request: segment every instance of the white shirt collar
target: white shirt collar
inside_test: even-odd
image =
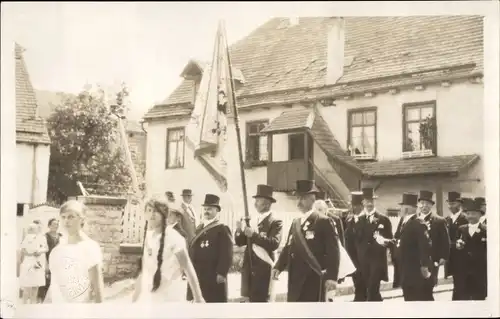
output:
[[[455,221],[462,212],[461,208],[459,211],[451,215],[452,220]]]
[[[432,212],[433,211],[429,211],[429,213],[428,213],[424,215],[425,214],[420,214],[419,218],[423,220],[429,216]]]
[[[301,223],[302,223],[306,222],[304,221],[307,220],[314,211],[312,208],[311,210],[310,210],[302,215],[301,218]]]
[[[262,213],[258,215],[257,219],[257,223],[260,223],[261,222],[271,214],[271,211],[267,211],[269,212]]]
[[[210,224],[216,221],[217,219],[218,218],[214,218],[209,220],[207,219],[203,220],[203,226],[205,227]]]

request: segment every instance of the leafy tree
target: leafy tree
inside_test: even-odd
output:
[[[89,87],[76,96],[68,96],[48,120],[49,132],[52,141],[49,171],[48,197],[54,202],[60,203],[66,200],[68,196],[73,196],[81,194],[77,186],[78,180],[83,184],[90,194],[109,195],[116,195],[130,192],[131,179],[121,142],[117,124],[117,117],[111,113],[105,102],[103,91],[91,92]]]

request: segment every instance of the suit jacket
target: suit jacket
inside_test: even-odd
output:
[[[206,302],[227,302],[228,297],[227,292],[227,282],[219,284],[215,281],[218,274],[226,278],[232,263],[233,249],[232,235],[230,229],[225,225],[215,221],[213,226],[212,223],[203,228],[203,224],[197,227],[196,235],[190,243],[189,250],[189,254],[198,277],[203,296]],[[190,289],[188,289],[188,300],[192,300],[192,295]]]
[[[267,300],[269,292],[270,275],[271,271],[271,266],[261,259],[251,250],[251,254],[252,272],[250,272],[249,253],[249,249],[247,246],[244,251],[243,266],[241,272],[241,296],[250,297],[251,300]],[[278,248],[280,244],[282,236],[282,221],[274,218],[272,212],[258,224],[258,228],[251,238],[252,245],[257,245],[263,248],[273,261],[276,259],[275,252]],[[247,245],[247,238],[243,231],[237,230],[235,233],[235,244],[240,247]]]
[[[319,277],[308,264],[302,252],[299,241],[293,235],[293,224],[287,238],[287,242],[281,253],[275,266],[280,272],[288,268],[288,301],[317,301],[324,296],[318,295],[322,284]],[[311,252],[317,260],[324,272],[323,281],[328,279],[337,280],[339,269],[339,249],[337,237],[333,223],[329,217],[313,212],[306,220],[302,226],[301,230],[306,240],[308,246]]]
[[[457,262],[454,274],[456,276],[472,276],[482,283],[485,283],[487,278],[487,227],[480,223],[476,232],[471,236],[469,232],[469,224],[463,225],[458,228],[455,240],[462,239],[465,243],[464,248],[460,250],[457,250],[456,258]]]
[[[333,222],[339,239],[342,245],[345,246],[344,230],[344,226],[341,218],[332,213],[328,213],[328,217],[330,217],[331,218]]]
[[[423,276],[421,272],[421,267],[426,267],[430,270],[432,266],[432,252],[430,240],[430,236],[423,221],[419,219],[414,215],[409,219],[405,225],[401,225],[400,238],[396,242],[395,252],[399,267],[400,274],[399,279],[402,286],[416,286],[423,285],[426,279]]]
[[[360,237],[362,224],[359,221],[359,216],[357,223],[353,215],[351,215],[346,218],[345,225],[346,225],[344,234],[345,238],[345,248],[351,259],[356,268],[359,269],[360,265],[359,261],[360,257],[358,251],[358,246],[360,242]]]
[[[184,211],[185,218],[184,219],[183,226],[182,224],[185,234],[186,239],[187,237],[188,242],[192,240],[196,233],[197,223],[196,213],[193,208],[189,205],[189,206],[182,202],[181,206]]]
[[[431,241],[432,257],[432,262],[439,262],[440,259],[448,260],[450,252],[450,240],[448,232],[447,222],[444,218],[438,215],[433,212],[431,212],[424,218],[424,222],[428,229]]]
[[[372,220],[364,214],[360,216],[360,239],[358,247],[358,252],[359,260],[362,272],[366,274],[371,274],[379,278],[379,280],[388,281],[388,268],[387,251],[388,247],[383,247],[376,242],[373,235],[378,231],[381,236],[387,239],[393,239],[392,229],[392,225],[388,217],[381,213],[374,211]]]
[[[448,261],[445,265],[445,277],[452,276],[457,263],[455,259],[456,253],[457,252],[455,240],[457,235],[458,229],[461,225],[468,224],[468,220],[462,211],[454,223],[450,215],[445,218],[448,226],[448,230],[450,238],[450,252]]]

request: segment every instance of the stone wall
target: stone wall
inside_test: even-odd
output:
[[[133,277],[137,269],[139,254],[124,254],[120,252],[120,246],[122,242],[122,216],[128,200],[124,198],[101,196],[80,196],[73,198],[84,203],[88,209],[85,223],[84,230],[91,238],[99,243],[101,247],[103,255],[103,274],[105,282],[113,282],[121,279]]]

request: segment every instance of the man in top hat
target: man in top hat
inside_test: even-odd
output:
[[[227,277],[232,262],[233,250],[233,244],[232,235],[229,227],[223,224],[218,221],[218,215],[221,210],[219,203],[220,200],[218,196],[211,194],[206,194],[205,200],[203,205],[204,209],[204,221],[196,228],[196,234],[190,243],[189,252],[192,262],[197,274],[204,299],[207,303],[224,302],[228,302]],[[189,288],[187,299],[192,301],[192,294]]]
[[[461,206],[461,194],[458,192],[452,191],[448,193],[448,198],[447,200],[449,209],[451,214],[445,218],[448,226],[448,230],[450,238],[450,252],[448,261],[445,265],[445,278],[452,276],[457,262],[455,258],[457,252],[455,240],[459,226],[463,225],[468,223],[466,216],[462,211]],[[456,293],[454,285],[453,295],[457,294]]]
[[[481,206],[482,202],[479,200],[475,200],[467,198],[463,198],[463,207],[468,219],[468,224],[461,225],[458,229],[455,240],[456,246],[458,252],[456,256],[457,263],[453,274],[455,293],[453,300],[485,300],[487,296],[487,227],[479,221],[482,215]]]
[[[361,223],[359,221],[361,213],[363,209],[362,199],[363,199],[361,192],[351,192],[351,211],[346,219],[345,238],[345,247],[357,271],[351,276],[355,287],[355,292],[354,301],[367,301],[367,288],[362,274],[359,260],[360,258],[358,247],[360,243],[361,236],[360,235],[361,231],[360,227]]]
[[[245,250],[241,275],[241,295],[248,298],[250,302],[267,302],[269,295],[269,289],[271,274],[271,270],[274,264],[275,256],[275,252],[278,248],[280,244],[282,235],[282,221],[278,219],[272,214],[271,205],[277,201],[273,197],[273,187],[266,185],[257,185],[257,192],[253,197],[255,200],[254,206],[259,215],[252,219],[250,227],[242,227],[242,221],[238,221],[235,236],[235,242],[237,246],[246,246],[249,238],[251,243],[251,250],[247,246]],[[251,256],[251,269],[250,266],[250,261],[249,256]]]
[[[298,197],[298,207],[303,215],[295,219],[291,225],[286,244],[273,269],[273,278],[278,279],[279,273],[288,268],[288,283],[287,302],[311,302],[326,301],[336,289],[339,270],[339,263],[340,259],[339,244],[335,228],[330,218],[317,213],[312,209],[318,191],[313,180],[298,180],[296,190]]]
[[[432,266],[432,256],[429,233],[423,221],[417,217],[417,206],[418,198],[416,194],[405,193],[402,197],[401,208],[400,213],[401,217],[400,234],[399,238],[393,241],[395,256],[398,264],[399,272],[398,277],[402,288],[405,301],[424,301],[427,299],[426,294],[426,283],[431,276],[430,269]]]
[[[423,221],[426,226],[430,236],[432,253],[432,260],[433,264],[431,268],[431,275],[430,279],[426,281],[425,289],[426,301],[434,301],[433,293],[433,289],[437,282],[437,278],[440,266],[445,264],[449,257],[450,245],[450,241],[447,226],[445,219],[433,212],[432,209],[435,203],[433,199],[433,192],[425,190],[419,192],[419,198],[418,198],[420,210],[419,218]]]
[[[376,210],[374,202],[376,197],[372,188],[363,188],[362,191],[364,209],[360,220],[361,226],[360,242],[358,246],[360,257],[359,264],[360,262],[361,272],[367,285],[367,301],[382,301],[382,297],[380,293],[380,281],[388,281],[388,265],[387,250],[393,238],[391,222],[388,217]]]
[[[189,235],[187,240],[189,241],[193,238],[196,231],[196,227],[198,226],[199,222],[198,217],[192,204],[192,198],[193,194],[191,189],[183,189],[181,194],[182,200],[181,207],[184,211],[186,218],[187,216],[187,221],[185,226],[187,231]]]
[[[339,216],[335,215],[335,213],[331,211],[327,211],[327,214],[332,220],[336,229],[338,236],[342,245],[345,245],[344,228],[342,220]],[[317,201],[318,200],[322,200],[326,202],[326,196],[325,192],[319,191],[316,196]]]
[[[486,202],[484,197],[476,197],[474,200],[478,202],[480,206],[482,215],[480,219],[480,222],[485,225],[487,224],[486,215]]]

